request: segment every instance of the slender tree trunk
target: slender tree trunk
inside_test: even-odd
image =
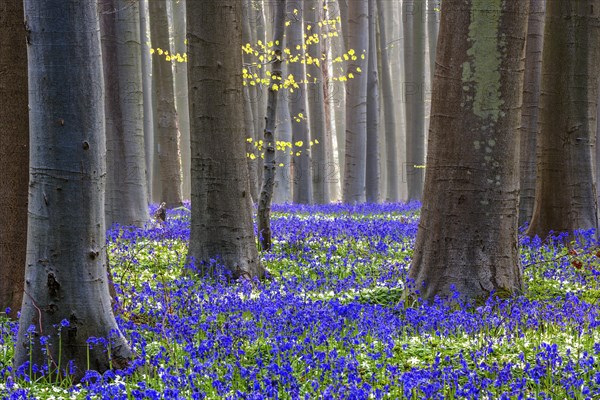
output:
[[[325,204],[330,202],[329,183],[327,179],[327,156],[330,151],[331,144],[327,134],[325,108],[325,100],[323,84],[324,80],[322,68],[323,58],[321,31],[320,27],[322,0],[306,0],[304,13],[307,39],[307,51],[312,60],[307,64],[306,68],[308,81],[307,88],[311,139],[314,144],[311,151],[314,201],[319,204]]]
[[[105,83],[106,142],[107,152],[107,174],[105,204],[106,226],[110,227],[113,223],[141,226],[149,220],[147,190],[146,186],[143,121],[143,107],[141,53],[138,4],[122,0],[101,0],[100,7],[103,54],[103,67]]]
[[[367,76],[368,24],[368,0],[349,0],[348,18],[349,22],[348,43],[350,50],[354,50],[354,55],[348,63],[347,75],[348,79],[346,90],[347,95],[346,102],[346,136],[343,199],[345,203],[361,203],[365,201],[366,158],[367,124]]]
[[[236,277],[263,277],[264,271],[258,257],[252,219],[252,207],[244,143],[242,79],[241,71],[242,57],[240,49],[242,44],[242,6],[238,0],[222,0],[218,2],[208,1],[187,1],[188,31],[188,71],[192,156],[192,217],[188,261],[193,262],[201,273],[210,273],[211,259],[222,263]]]
[[[275,152],[276,148],[275,127],[278,103],[278,93],[282,75],[282,45],[284,33],[285,14],[285,0],[279,0],[275,5],[274,15],[273,56],[272,61],[271,84],[269,89],[266,120],[264,132],[264,144],[265,152],[263,178],[263,183],[258,208],[257,222],[260,244],[263,251],[269,251],[271,248],[271,234],[270,220],[271,204],[275,182],[277,165]]]
[[[390,22],[387,27],[389,35],[388,46],[390,53],[390,60],[392,80],[393,85],[392,90],[395,99],[394,108],[396,116],[397,132],[396,138],[397,144],[397,155],[400,180],[399,187],[400,199],[404,201],[408,199],[408,170],[406,143],[407,130],[405,76],[404,49],[404,25],[402,15],[402,2],[383,2],[386,15],[389,19],[385,20]]]
[[[545,7],[545,0],[531,0],[526,48],[524,87],[522,118],[520,134],[520,188],[519,221],[520,226],[531,221],[535,196],[536,166],[536,140],[538,125],[538,116],[540,91]]]
[[[183,62],[183,56],[186,51],[185,37],[186,33],[186,20],[185,9],[187,0],[171,0],[173,15],[174,50],[175,56],[174,66],[175,88],[175,99],[179,125],[180,141],[181,166],[182,170],[182,195],[183,199],[190,199],[191,191],[190,164],[191,160],[190,133],[189,116],[187,70],[187,62]]]
[[[291,203],[293,199],[292,195],[291,164],[291,156],[288,147],[278,153],[275,186],[273,200],[274,203]],[[278,95],[277,119],[276,128],[276,137],[279,141],[288,143],[292,141],[292,127],[288,102],[288,94],[287,90],[279,90]],[[285,63],[282,64],[282,77],[287,75]],[[282,47],[286,48],[285,37],[282,43]]]
[[[293,197],[295,203],[308,204],[313,203],[313,195],[311,161],[311,151],[309,146],[311,138],[307,110],[307,93],[305,80],[306,76],[303,45],[304,45],[303,20],[304,0],[289,0],[287,10],[298,10],[298,13],[291,13],[291,22],[286,33],[288,46],[292,55],[288,58],[287,67],[288,74],[292,75],[298,86],[290,90],[289,104],[292,121],[292,134],[294,146],[293,167]],[[296,144],[302,144],[298,148]]]
[[[246,151],[253,154],[257,153],[254,143],[258,140],[258,122],[259,118],[257,105],[259,100],[258,96],[259,92],[256,84],[247,84],[244,88],[244,120],[245,124],[246,138],[251,138],[252,142],[246,142]],[[255,13],[253,4],[251,0],[244,0],[242,31],[243,44],[249,44],[253,47],[257,46],[252,27],[250,22],[255,20]],[[248,157],[247,161],[249,173],[250,189],[251,196],[253,200],[258,199],[259,194],[258,165],[257,160]],[[257,67],[253,65],[258,61],[257,57],[247,52],[243,52],[243,60],[244,68],[248,70],[250,74],[256,73]]]
[[[170,43],[169,28],[167,13],[167,0],[150,0],[149,4],[152,47],[155,51],[152,58],[153,64],[153,80],[156,106],[155,113],[155,136],[158,140],[157,147],[158,151],[160,182],[160,201],[166,202],[168,207],[176,207],[182,205],[181,182],[181,166],[179,138],[178,119],[175,103],[173,68],[170,58],[172,54]]]
[[[403,17],[405,37],[404,59],[405,63],[406,116],[407,114],[406,135],[408,200],[421,200],[423,191],[425,151],[425,106],[424,102],[425,82],[425,23],[424,18],[425,0],[405,0],[403,4]]]
[[[145,163],[147,194],[149,202],[156,202],[161,200],[153,197],[154,144],[154,121],[152,85],[152,60],[150,52],[151,46],[151,41],[149,27],[149,13],[147,0],[139,0],[140,24],[140,34],[141,48],[142,70],[143,111],[143,123],[145,151]]]
[[[366,153],[366,201],[373,203],[377,203],[381,200],[380,177],[379,121],[380,117],[379,98],[379,83],[377,49],[377,26],[376,22],[377,14],[377,9],[376,0],[368,0],[369,6],[368,34],[369,34],[368,56],[367,97],[367,130]]]
[[[431,300],[437,295],[450,297],[455,290],[467,298],[485,300],[493,292],[502,297],[523,290],[518,245],[517,209],[518,205],[518,134],[523,87],[524,50],[529,2],[504,2],[499,0],[485,3],[475,0],[443,0],[439,41],[433,90],[432,119],[423,203],[413,260],[408,274],[422,298]]]
[[[438,37],[440,8],[442,0],[427,0],[427,32],[429,55],[430,75],[432,81],[434,76],[435,70],[435,66],[436,50]]]
[[[381,78],[382,96],[384,108],[384,120],[386,155],[386,201],[395,202],[400,201],[399,184],[400,180],[397,154],[397,143],[396,139],[397,135],[396,116],[394,110],[394,95],[393,95],[389,55],[389,43],[386,30],[386,17],[383,0],[377,0],[377,6],[380,37],[381,59],[382,71]]]
[[[75,383],[81,379],[88,368],[101,373],[109,368],[124,368],[132,355],[126,340],[120,333],[113,315],[107,281],[104,214],[105,152],[102,61],[96,0],[80,0],[75,8],[72,3],[62,0],[44,1],[26,0],[24,4],[28,33],[30,132],[30,142],[38,144],[31,147],[26,278],[17,343],[15,347],[15,368],[28,361],[41,367],[50,364],[51,374],[70,369]],[[87,341],[91,337],[102,338],[110,342],[110,354],[103,345],[88,346]],[[39,336],[48,336],[48,346],[40,345]],[[68,328],[60,323],[68,320]]]
[[[537,172],[535,198],[532,218],[527,234],[546,238],[551,231],[572,233],[576,230],[597,228],[597,216],[596,195],[593,183],[592,151],[596,135],[596,110],[598,98],[598,83],[600,72],[600,0],[588,1],[566,1],[547,1],[542,69],[539,123],[537,142]]]
[[[0,314],[10,307],[9,317],[15,318],[21,306],[24,282],[27,228],[27,209],[29,146],[27,60],[24,22],[23,0],[9,0],[0,6],[0,122],[0,170],[3,176],[0,182],[0,253]]]

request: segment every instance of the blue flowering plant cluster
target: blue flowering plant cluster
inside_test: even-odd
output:
[[[115,307],[120,328],[137,355],[128,369],[104,372],[88,371],[83,381],[76,385],[49,372],[32,382],[30,366],[14,371],[11,362],[17,327],[0,313],[0,397],[14,399],[320,399],[449,399],[458,398],[481,399],[600,399],[600,253],[592,232],[583,232],[567,247],[561,235],[544,243],[536,239],[521,238],[521,252],[527,295],[511,299],[491,298],[482,304],[465,303],[457,292],[455,298],[425,303],[404,294],[419,215],[419,203],[373,205],[275,206],[272,221],[274,248],[261,256],[270,276],[259,282],[230,282],[226,277],[200,278],[184,266],[189,230],[189,211],[184,208],[168,212],[166,224],[151,224],[143,229],[116,226],[107,233],[113,278],[118,296]],[[110,347],[110,340],[91,337],[88,345]]]

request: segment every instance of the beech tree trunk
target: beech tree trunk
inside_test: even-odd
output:
[[[74,8],[73,3],[62,0],[26,0],[24,4],[28,36],[30,131],[30,141],[37,144],[30,149],[30,162],[27,255],[24,295],[14,362],[15,368],[29,361],[41,367],[50,364],[51,374],[70,369],[75,383],[80,380],[88,367],[101,373],[108,369],[125,367],[132,354],[114,319],[108,287],[105,244],[104,199],[106,163],[102,64],[97,1],[80,0]],[[110,341],[110,354],[103,345],[88,346],[86,342],[92,336]],[[40,345],[40,336],[48,336],[48,346]],[[69,326],[60,325],[66,320]]]
[[[443,0],[440,30],[433,91],[432,115],[423,203],[413,259],[408,275],[423,299],[432,300],[436,295],[451,296],[456,289],[462,296],[483,301],[493,292],[500,296],[521,292],[523,288],[518,247],[517,209],[518,205],[518,134],[523,87],[524,51],[529,2]]]
[[[303,17],[305,0],[292,0],[287,3],[288,15],[292,20],[286,32],[287,44],[291,52],[287,64],[287,72],[293,76],[297,86],[289,94],[288,98],[292,123],[292,137],[294,154],[292,158],[293,190],[294,203],[309,204],[313,202],[312,172],[310,143],[311,137],[309,129],[308,110],[307,106],[306,73],[304,61],[305,50],[303,50],[304,40]],[[293,10],[299,10],[295,14]],[[300,147],[295,145],[302,143]]]
[[[191,191],[190,165],[191,161],[190,135],[189,116],[187,70],[187,63],[180,60],[177,56],[174,63],[175,95],[176,107],[179,125],[182,178],[182,195],[183,199],[190,199]],[[179,54],[182,58],[186,50],[185,38],[186,32],[186,20],[185,9],[187,0],[171,0],[173,16],[173,46],[175,57]]]
[[[382,90],[381,95],[383,102],[386,157],[385,163],[386,191],[385,200],[389,202],[396,202],[400,200],[400,194],[399,189],[400,179],[397,152],[397,132],[396,118],[394,106],[394,94],[392,88],[391,69],[389,55],[390,45],[386,29],[387,18],[385,12],[383,0],[377,0],[377,7],[380,39],[381,67],[381,84]]]
[[[318,60],[318,64],[311,62],[306,67],[308,84],[307,85],[308,104],[310,125],[310,138],[315,143],[311,149],[311,153],[314,203],[325,204],[330,202],[329,184],[327,177],[327,157],[330,152],[331,140],[327,133],[325,109],[325,100],[323,82],[323,72],[321,67],[324,62],[323,58],[321,30],[319,26],[322,4],[322,0],[306,0],[305,5],[305,26],[311,30],[306,29],[307,41],[307,51],[311,58]]]
[[[141,226],[149,220],[148,205],[148,194],[146,185],[143,119],[142,66],[140,39],[140,20],[138,3],[132,3],[126,0],[101,0],[100,7],[103,54],[103,66],[105,85],[106,141],[107,153],[107,174],[105,206],[107,228],[115,223]]]
[[[406,120],[406,168],[408,191],[408,200],[421,200],[423,191],[425,155],[425,31],[424,0],[405,0],[402,7],[403,17],[404,40],[405,82]]]
[[[223,264],[235,277],[263,277],[264,270],[259,261],[252,220],[252,208],[244,142],[242,79],[242,55],[240,49],[242,45],[242,6],[238,0],[223,0],[218,2],[208,1],[187,1],[188,31],[188,71],[192,155],[192,216],[188,262],[193,262],[200,273],[212,273],[211,259]]]
[[[343,201],[347,203],[363,203],[366,199],[365,185],[366,175],[367,110],[367,76],[368,66],[367,62],[368,40],[368,0],[348,0],[348,42],[349,50],[354,50],[354,57],[348,61],[347,75],[349,79],[346,85],[346,123]],[[350,78],[351,73],[354,77]]]
[[[6,308],[10,308],[9,316],[14,319],[21,307],[24,282],[27,228],[27,208],[29,149],[27,58],[25,37],[23,0],[9,0],[0,4],[0,122],[0,169],[2,176],[0,183],[0,254],[0,313],[4,313]]]
[[[524,85],[522,120],[520,132],[520,192],[519,215],[519,226],[529,222],[532,215],[535,196],[536,168],[536,139],[538,127],[538,116],[540,91],[544,28],[545,0],[530,0],[530,9],[526,49]]]
[[[366,201],[372,203],[378,203],[381,199],[380,171],[379,126],[380,112],[379,105],[379,80],[377,50],[377,26],[376,22],[377,14],[377,9],[376,0],[368,0],[369,6],[368,32],[369,36],[368,54],[367,85],[367,130],[366,153]]]
[[[291,165],[291,156],[289,153],[289,148],[287,148],[277,154],[277,163],[276,176],[273,200],[274,203],[291,203],[293,199],[292,194]],[[288,92],[285,90],[279,90],[278,95],[277,119],[276,126],[276,139],[283,142],[292,142],[292,127],[288,102]],[[287,75],[285,63],[282,64],[282,77]],[[282,48],[286,47],[285,37],[282,43]]]
[[[150,0],[149,4],[152,45],[154,52],[152,59],[155,111],[155,138],[158,152],[159,166],[158,171],[160,178],[160,202],[166,202],[168,208],[180,206],[182,202],[181,183],[181,170],[178,117],[175,104],[174,79],[172,61],[168,60],[165,51],[172,55],[170,43],[169,27],[167,12],[167,0]]]
[[[263,182],[258,207],[257,219],[259,239],[262,251],[270,251],[272,242],[271,238],[272,236],[270,222],[271,205],[277,169],[275,127],[278,104],[278,91],[281,84],[282,70],[281,66],[283,57],[282,48],[284,32],[284,26],[285,0],[279,0],[275,5],[274,16],[273,53],[272,61],[271,84],[269,88],[267,107],[267,112],[264,133],[264,143],[265,153],[263,175]]]
[[[144,142],[145,152],[145,162],[147,194],[149,202],[158,202],[159,200],[153,196],[154,136],[154,122],[152,83],[152,58],[150,53],[151,45],[151,40],[149,28],[149,13],[147,0],[139,0],[140,26],[141,55],[142,65],[143,115]]]
[[[547,1],[542,70],[537,155],[537,173],[534,208],[531,222],[527,234],[545,239],[551,231],[572,233],[576,230],[598,228],[596,196],[593,180],[592,152],[596,135],[596,109],[598,102],[598,83],[600,72],[600,0],[588,1]]]

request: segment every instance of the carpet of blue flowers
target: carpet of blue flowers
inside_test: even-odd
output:
[[[51,375],[32,382],[25,373],[14,375],[10,364],[17,325],[0,315],[0,398],[182,399],[308,399],[465,398],[600,399],[600,251],[590,232],[582,233],[580,239],[567,248],[559,237],[547,243],[521,237],[521,254],[528,294],[515,299],[491,299],[481,304],[466,304],[459,298],[427,304],[403,295],[418,222],[419,204],[386,204],[382,205],[275,206],[273,218],[274,250],[261,255],[270,276],[262,282],[227,282],[226,278],[200,279],[183,267],[189,235],[189,212],[186,208],[170,211],[165,225],[152,224],[142,230],[116,226],[108,232],[109,251],[118,299],[116,306],[119,324],[138,356],[128,371],[89,372],[82,383],[74,386]]]

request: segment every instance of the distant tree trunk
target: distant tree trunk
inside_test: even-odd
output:
[[[244,87],[244,121],[246,138],[251,138],[252,142],[246,142],[246,149],[247,153],[257,153],[254,143],[258,138],[258,122],[259,118],[257,105],[259,92],[257,86],[249,83]],[[254,49],[257,45],[250,22],[255,18],[255,14],[251,0],[244,0],[242,27],[242,36],[244,45],[249,43]],[[258,165],[257,159],[247,158],[248,169],[249,171],[250,193],[253,200],[258,199],[259,194]],[[249,72],[253,74],[257,68],[251,65],[259,60],[253,55],[243,51],[243,65]]]
[[[271,75],[271,83],[268,96],[266,121],[264,132],[264,146],[265,152],[263,178],[263,182],[260,197],[258,204],[257,222],[259,239],[262,251],[269,251],[271,248],[271,240],[270,213],[277,168],[275,127],[278,103],[278,93],[282,75],[282,45],[284,33],[285,14],[285,0],[279,0],[275,5],[273,25],[274,25],[273,44],[272,70]]]
[[[242,79],[241,71],[242,57],[240,49],[242,44],[242,8],[240,2],[235,0],[222,0],[218,2],[208,1],[187,1],[188,71],[192,156],[192,217],[188,261],[193,262],[202,273],[208,274],[209,260],[216,260],[230,270],[234,277],[262,277],[265,272],[259,261],[255,239],[252,218],[252,208],[244,143]]]
[[[580,229],[597,228],[597,216],[596,195],[593,183],[592,151],[596,134],[596,110],[598,98],[598,82],[600,71],[600,1],[566,1],[547,1],[542,69],[539,123],[537,142],[537,172],[535,198],[532,218],[527,234],[546,238],[550,232],[571,232]]]
[[[500,296],[521,292],[523,288],[518,247],[517,209],[518,205],[518,134],[523,87],[524,50],[529,2],[488,2],[456,0],[443,0],[436,72],[433,89],[432,119],[422,211],[409,278],[414,281],[421,297],[431,301],[436,295],[449,296],[456,290],[463,296],[483,301],[493,292]]]
[[[396,202],[400,200],[399,185],[400,181],[397,152],[396,128],[396,117],[394,109],[394,96],[392,88],[391,71],[389,55],[389,42],[386,30],[386,17],[383,0],[377,0],[378,21],[379,25],[382,73],[381,78],[382,96],[384,108],[384,121],[386,156],[386,201],[392,202]]]
[[[291,56],[287,65],[287,73],[293,75],[298,87],[293,87],[293,92],[290,91],[289,104],[292,121],[292,134],[293,144],[302,143],[301,147],[293,146],[294,154],[292,158],[293,168],[293,198],[295,203],[308,204],[313,202],[312,174],[311,165],[311,151],[309,145],[311,139],[307,111],[306,85],[304,81],[306,77],[303,44],[304,46],[303,20],[304,0],[289,0],[287,10],[298,10],[297,14],[291,13],[291,23],[287,30],[287,45],[291,51]]]
[[[160,185],[160,201],[166,202],[169,208],[182,205],[181,182],[181,170],[178,119],[175,102],[173,68],[171,60],[167,60],[166,50],[172,56],[170,43],[169,28],[167,13],[167,0],[150,0],[149,4],[152,47],[155,51],[152,57],[154,91],[155,95],[155,125],[159,163]]]
[[[70,370],[75,383],[81,379],[88,368],[101,373],[110,368],[124,368],[133,354],[120,332],[113,315],[107,281],[104,214],[105,152],[102,63],[97,2],[92,0],[80,0],[75,8],[72,3],[61,0],[40,1],[26,0],[24,4],[28,30],[30,133],[31,146],[27,258],[24,297],[15,352],[15,368],[29,361],[41,367],[50,364],[50,374]],[[86,340],[91,337],[104,338],[110,342],[110,352],[102,345],[87,346]],[[48,336],[48,346],[40,345],[39,336]],[[60,326],[63,320],[70,322],[68,327]]]
[[[276,172],[276,177],[273,200],[274,203],[291,203],[293,199],[292,195],[291,174],[291,157],[289,148],[285,148],[284,150],[278,153],[277,160],[278,165]],[[288,102],[288,94],[287,90],[279,90],[278,95],[277,119],[276,128],[276,139],[282,142],[292,142],[292,127]],[[282,66],[282,76],[287,76],[285,62]],[[285,38],[282,43],[283,48],[286,48]]]
[[[429,53],[430,75],[432,81],[434,76],[435,70],[435,65],[436,51],[438,36],[439,26],[440,4],[442,0],[427,0],[427,33]]]
[[[191,193],[191,184],[190,169],[191,157],[189,116],[187,72],[187,63],[181,61],[177,55],[182,58],[186,50],[185,38],[186,32],[186,17],[185,12],[186,4],[186,0],[171,0],[173,12],[174,51],[176,58],[174,65],[175,89],[175,99],[179,125],[182,178],[182,195],[183,199],[190,199]]]
[[[406,147],[408,195],[408,200],[421,200],[423,189],[425,153],[425,106],[424,102],[425,80],[425,42],[424,0],[404,0],[403,5],[403,16],[405,40],[404,54],[405,66],[406,116]]]
[[[9,0],[0,6],[0,122],[0,169],[2,176],[0,183],[0,254],[0,314],[7,308],[11,309],[9,316],[14,319],[21,307],[25,272],[25,262],[27,231],[27,211],[29,148],[27,57],[25,36],[23,0]]]
[[[360,203],[365,202],[366,157],[367,115],[367,52],[369,43],[368,38],[368,0],[350,0],[348,6],[348,19],[349,23],[348,44],[350,50],[354,50],[354,58],[348,61],[346,93],[346,136],[343,196],[343,201],[347,203]],[[349,74],[355,75],[352,79]]]
[[[100,9],[103,56],[103,66],[105,85],[105,96],[107,164],[107,173],[105,207],[107,228],[115,223],[141,226],[149,220],[145,167],[143,120],[142,76],[139,16],[138,3],[132,3],[126,0],[101,0],[99,4]]]
[[[151,41],[149,29],[149,13],[147,0],[139,0],[140,24],[140,31],[142,70],[143,111],[143,123],[145,151],[145,162],[147,194],[149,202],[157,202],[160,200],[152,196],[153,190],[154,138],[154,118],[153,105],[152,82],[152,58],[150,53],[151,45]]]
[[[307,87],[311,140],[316,144],[311,149],[314,203],[325,204],[330,202],[329,185],[327,178],[327,156],[330,151],[331,141],[326,129],[325,100],[323,83],[324,81],[323,72],[321,67],[324,62],[323,58],[321,31],[320,27],[322,0],[306,0],[304,13],[307,39],[307,53],[319,63],[307,63],[306,71],[309,75]]]
[[[519,226],[529,222],[532,215],[535,196],[536,166],[536,140],[538,125],[538,116],[541,78],[542,56],[544,28],[545,4],[546,0],[531,0],[526,48],[524,87],[522,118],[520,133],[520,192],[519,215]]]
[[[378,203],[381,199],[380,174],[379,123],[380,116],[379,99],[379,83],[377,49],[377,9],[376,0],[368,0],[369,6],[369,12],[368,29],[369,33],[367,84],[367,130],[366,153],[366,201],[372,203]]]

